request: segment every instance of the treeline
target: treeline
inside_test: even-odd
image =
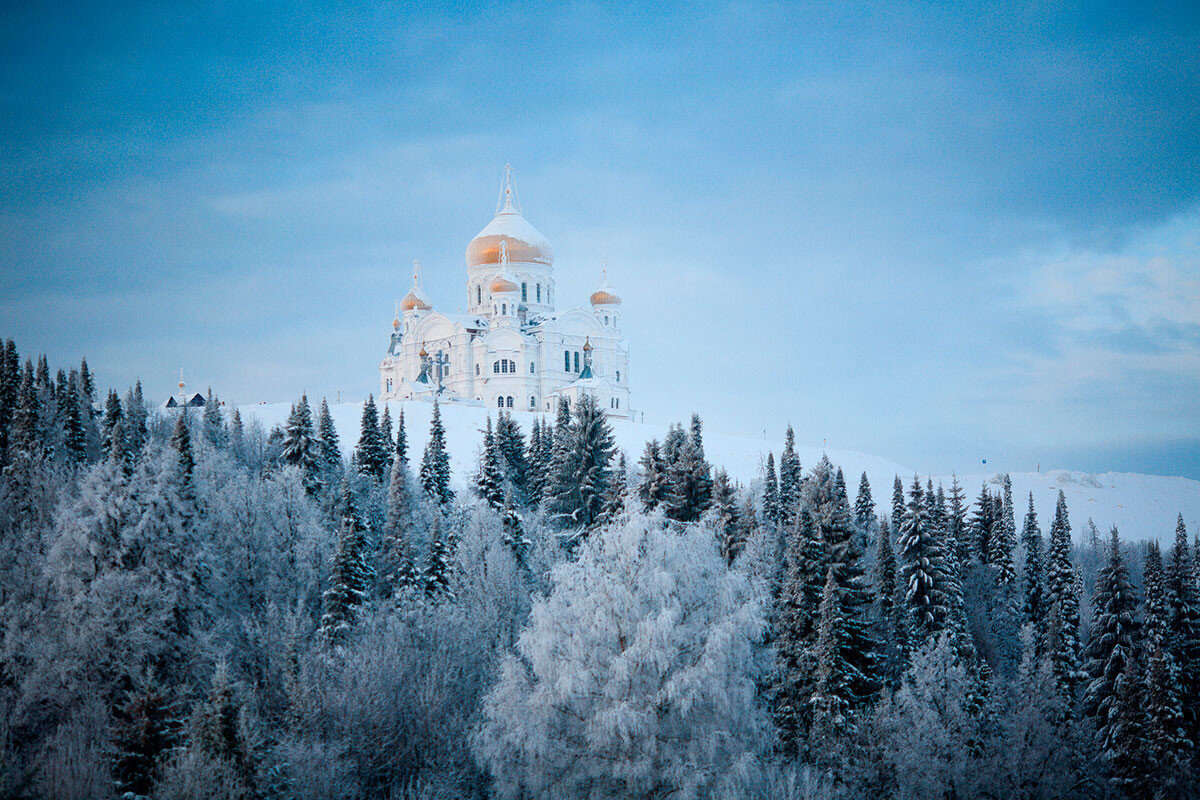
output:
[[[707,461],[699,417],[650,442],[630,469],[602,412],[589,397],[523,429],[503,412],[481,431],[476,472],[453,480],[439,408],[422,445],[411,445],[405,419],[367,399],[357,442],[344,451],[325,402],[296,401],[285,424],[269,430],[226,410],[212,393],[200,412],[150,410],[138,386],[99,401],[88,366],[52,374],[44,357],[22,364],[10,340],[0,366],[0,796],[203,798],[712,797],[1195,797],[1200,719],[1200,575],[1182,518],[1165,554],[1154,542],[1131,547],[1089,525],[1075,538],[1061,493],[1045,538],[1031,496],[1020,517],[1004,475],[969,502],[960,487],[896,479],[889,505],[880,509],[863,474],[852,503],[843,473],[826,459],[804,470],[789,427],[783,452],[768,455],[760,479],[744,487]]]

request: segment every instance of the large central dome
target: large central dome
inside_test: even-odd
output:
[[[524,218],[519,209],[519,203],[516,198],[510,170],[506,170],[505,182],[500,208],[493,220],[468,244],[466,251],[467,267],[473,267],[500,263],[500,240],[507,240],[507,252],[509,263],[535,263],[549,266],[553,265],[553,251],[549,241]]]

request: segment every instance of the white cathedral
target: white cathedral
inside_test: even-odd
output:
[[[556,312],[553,250],[548,240],[523,217],[510,166],[506,168],[496,216],[466,247],[468,314],[438,312],[420,287],[420,263],[415,261],[411,289],[398,305],[388,350],[379,367],[382,400],[434,399],[515,410],[552,411],[562,396],[573,406],[584,393],[593,395],[602,409],[613,417],[630,418],[628,348],[620,327],[621,300],[608,283],[606,270],[590,299],[590,310],[578,307]]]

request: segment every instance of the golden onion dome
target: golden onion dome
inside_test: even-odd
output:
[[[590,336],[585,339],[585,343],[582,349],[585,352],[590,352],[593,348],[590,342]]]
[[[494,218],[468,245],[466,251],[466,262],[468,267],[501,263],[501,241],[507,240],[507,260],[514,263],[533,263],[551,266],[553,262],[553,251],[549,241],[526,220],[521,213],[510,171],[507,167],[501,203]]]
[[[424,344],[423,344],[418,354],[422,358],[426,358],[429,354],[425,348]]]
[[[607,271],[605,270],[602,277],[602,281],[598,289],[590,295],[590,301],[593,306],[604,305],[619,305],[623,302],[620,297],[616,295],[608,281],[607,276]]]
[[[392,322],[392,326],[394,330],[398,329],[400,326],[400,321],[398,317],[394,317]]]
[[[414,286],[401,302],[400,306],[403,311],[420,310],[431,310],[432,306],[418,287]]]

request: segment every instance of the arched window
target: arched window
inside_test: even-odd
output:
[[[541,303],[542,297],[542,293],[540,283],[536,284],[536,299],[538,303]]]
[[[503,315],[507,315],[507,304],[505,303],[503,304],[502,305],[502,309],[501,314]]]
[[[529,370],[530,374],[536,374],[535,364],[534,362],[530,362],[530,366]]]
[[[533,411],[536,407],[536,399],[534,396],[530,396],[529,401],[529,409]]]
[[[607,315],[605,315],[603,319],[604,320],[604,324],[607,326],[609,322],[609,319]]]
[[[502,396],[498,396],[497,399],[497,407],[500,408],[504,408],[504,397]]]
[[[475,375],[478,376],[480,375],[480,365],[476,363],[475,368]]]
[[[570,351],[564,351],[564,371],[570,372]]]
[[[527,302],[527,286],[526,282],[522,282],[521,287],[521,302]]]
[[[579,351],[575,351],[574,356],[574,370],[576,373],[580,372],[580,355]]]
[[[476,285],[477,295],[477,301],[476,299],[477,304],[481,304],[482,300],[482,294],[481,285]]]
[[[494,374],[499,374],[501,367],[500,361],[493,362],[493,370]]]
[[[619,411],[620,406],[620,402],[618,397],[615,400],[615,406]]]
[[[620,383],[621,379],[621,375],[620,370],[616,370],[616,382]]]
[[[507,408],[514,408],[514,399],[512,396],[508,396],[506,402]]]

